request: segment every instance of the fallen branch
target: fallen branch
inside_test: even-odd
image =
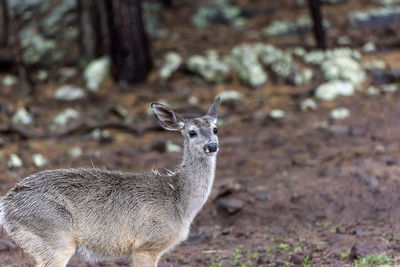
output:
[[[42,137],[39,135],[22,126],[9,124],[0,124],[0,133],[7,134],[15,134],[19,135],[22,139],[34,139]]]
[[[51,134],[45,137],[64,137],[70,135],[81,133],[85,133],[90,132],[96,129],[114,129],[119,130],[138,136],[140,136],[147,132],[156,131],[160,131],[162,127],[158,126],[149,126],[142,128],[136,127],[132,125],[126,123],[118,122],[111,122],[97,123],[86,121],[81,121],[55,134]]]

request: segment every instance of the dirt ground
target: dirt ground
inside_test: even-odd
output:
[[[353,266],[351,249],[360,248],[367,254],[384,253],[392,258],[395,264],[400,264],[399,252],[400,248],[400,91],[376,96],[367,96],[360,92],[356,96],[343,98],[329,102],[320,102],[318,110],[306,112],[298,110],[298,100],[307,97],[318,83],[295,87],[272,83],[255,90],[249,89],[235,80],[219,85],[205,84],[184,73],[176,73],[168,83],[160,83],[153,72],[147,82],[122,90],[110,81],[98,94],[73,103],[54,100],[52,94],[59,85],[51,81],[38,87],[36,94],[30,98],[20,96],[12,89],[0,88],[0,107],[11,112],[22,106],[28,107],[31,113],[37,114],[33,132],[42,132],[56,114],[68,107],[72,107],[84,114],[81,119],[93,118],[103,113],[102,121],[117,121],[121,119],[110,110],[119,105],[125,107],[134,119],[133,125],[139,127],[156,125],[155,119],[147,114],[150,103],[164,100],[183,114],[191,114],[206,111],[213,98],[224,90],[237,90],[245,95],[243,102],[223,104],[221,108],[221,118],[224,123],[219,128],[220,148],[214,187],[210,198],[193,223],[189,239],[161,258],[160,266]],[[180,162],[181,152],[165,152],[165,144],[167,140],[179,145],[183,139],[176,133],[154,130],[137,135],[111,128],[109,138],[95,141],[87,131],[72,132],[57,138],[24,138],[14,132],[0,136],[4,143],[0,148],[3,156],[0,160],[0,196],[5,193],[24,177],[40,170],[32,163],[32,155],[38,152],[50,160],[45,169],[80,167],[94,167],[138,172],[166,167],[172,169]],[[152,46],[155,57],[171,49],[189,55],[211,47],[227,52],[235,44],[249,41],[245,35],[220,25],[214,26],[203,32],[192,32],[192,27],[179,23],[189,19],[188,2],[178,1],[175,9],[162,11],[162,19],[171,30],[190,37],[179,43],[173,40],[153,41]],[[358,46],[369,40],[380,40],[381,49],[370,57],[383,60],[394,68],[399,67],[400,52],[398,42],[389,34],[386,39],[379,37],[382,32],[369,29],[361,31],[350,29],[348,23],[337,13],[375,6],[375,1],[349,1],[344,4],[324,6],[325,16],[337,26],[329,32],[329,42],[332,47],[336,37],[345,34],[352,37],[352,45]],[[295,16],[307,10],[296,8],[292,1],[261,1],[242,0],[238,4],[265,12],[265,16],[255,16],[250,26],[256,29],[274,19]],[[0,251],[0,266],[33,266],[33,260],[19,249]],[[303,42],[306,47],[313,45],[311,35],[303,39],[296,36],[255,40],[287,46]],[[329,119],[330,110],[336,107],[346,107],[352,112],[349,118],[339,121]],[[19,154],[24,163],[23,168],[9,169],[6,163],[11,153]],[[268,120],[267,113],[275,107],[286,111],[286,117],[279,121]],[[122,257],[91,266],[129,266],[129,259]],[[221,200],[242,203],[229,213],[223,207]],[[67,153],[75,145],[83,149],[82,155],[72,159]],[[89,266],[77,256],[74,256],[68,267]],[[198,105],[188,104],[188,98],[194,96],[200,100]],[[0,122],[5,124],[9,118],[2,114]],[[276,11],[283,6],[282,12]],[[75,80],[78,85],[83,81]]]

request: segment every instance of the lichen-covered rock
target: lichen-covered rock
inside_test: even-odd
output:
[[[170,52],[166,54],[164,61],[160,69],[159,74],[159,75],[162,80],[166,80],[181,66],[182,62],[182,58],[178,53],[174,52]]]
[[[42,82],[47,80],[49,76],[48,72],[45,70],[39,70],[36,74],[36,78],[40,81]]]
[[[274,120],[279,120],[283,119],[286,115],[286,113],[282,110],[278,109],[274,109],[269,112],[268,117]]]
[[[16,84],[18,81],[17,77],[13,75],[9,74],[7,74],[3,79],[2,84],[6,87],[10,87]]]
[[[34,154],[32,157],[33,162],[36,167],[41,168],[47,165],[48,163],[48,159],[43,156],[40,154]]]
[[[308,17],[300,17],[296,20],[294,21],[278,20],[273,21],[270,25],[263,29],[262,31],[265,36],[278,36],[292,34],[301,31],[307,31],[311,30],[313,26],[313,22],[310,17],[306,16]],[[330,27],[330,23],[326,20],[323,21],[323,25],[326,29]]]
[[[321,66],[326,80],[342,80],[349,81],[355,85],[358,85],[363,82],[366,78],[366,74],[359,62],[352,58],[343,56],[341,57],[334,57],[325,61]]]
[[[212,50],[208,50],[205,56],[196,55],[189,58],[186,62],[186,66],[188,70],[197,74],[201,77],[208,82],[217,83],[221,83],[229,77],[230,73],[230,69],[228,64],[220,59],[218,53]]]
[[[376,51],[377,49],[375,43],[368,41],[370,42],[365,43],[362,47],[362,51],[365,53],[371,53]]]
[[[310,98],[305,98],[307,99],[303,99],[299,104],[299,106],[302,111],[317,110],[318,106],[314,99]]]
[[[245,96],[241,93],[234,90],[229,90],[222,92],[219,96],[222,103],[232,101],[242,101],[244,97]]]
[[[7,164],[10,169],[14,169],[19,168],[23,166],[23,163],[19,156],[15,154],[12,154],[11,153],[10,158]]]
[[[110,71],[111,64],[110,59],[109,57],[101,57],[103,58],[96,59],[90,62],[85,69],[84,74],[85,81],[86,85],[86,88],[90,91],[94,92],[98,91],[102,83],[108,78]]]
[[[337,108],[331,111],[330,116],[332,119],[339,120],[344,119],[350,116],[350,112],[347,108],[339,107],[341,108]]]
[[[59,61],[65,57],[65,51],[60,48],[54,40],[48,39],[44,37],[36,30],[32,28],[27,28],[20,33],[21,45],[23,49],[23,53],[22,57],[24,61],[29,64],[41,63],[42,64],[48,64],[53,63]]]
[[[60,113],[55,116],[53,120],[52,130],[55,130],[59,128],[63,128],[70,122],[79,118],[80,117],[80,113],[74,109],[70,108],[67,108],[67,109]]]
[[[349,19],[353,27],[369,27],[384,26],[393,24],[400,21],[400,6],[391,6],[389,7],[385,7],[364,11],[354,11],[349,14]]]
[[[41,20],[41,24],[43,29],[47,36],[53,36],[60,32],[60,27],[76,19],[77,0],[62,0],[57,7],[53,8],[45,18]]]
[[[266,83],[268,78],[267,75],[259,61],[258,56],[258,52],[256,48],[247,44],[234,47],[231,54],[225,59],[237,73],[241,80],[245,83],[249,85],[254,88],[258,87]]]
[[[25,108],[21,108],[16,111],[17,112],[13,115],[12,120],[13,124],[17,124],[28,125],[33,123],[33,117]]]
[[[246,24],[246,18],[242,17],[240,8],[231,4],[229,0],[213,0],[206,5],[200,6],[195,14],[192,18],[192,24],[197,27],[202,28],[206,27],[213,23],[217,22],[227,24],[233,27],[238,28],[243,28]]]
[[[84,97],[85,97],[85,93],[83,89],[69,85],[64,85],[57,89],[54,94],[53,97],[58,100],[69,101],[81,99]]]
[[[328,101],[334,100],[335,99],[340,96],[350,96],[354,94],[355,89],[353,84],[349,82],[345,81],[333,80],[335,81],[330,81],[322,84],[316,89],[315,93],[315,97],[321,100]]]

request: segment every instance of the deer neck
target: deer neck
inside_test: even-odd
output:
[[[188,146],[185,141],[184,149],[183,160],[179,171],[181,175],[180,184],[182,203],[182,212],[183,217],[192,221],[195,216],[205,203],[210,193],[215,175],[216,155],[199,157],[199,156],[189,150]]]

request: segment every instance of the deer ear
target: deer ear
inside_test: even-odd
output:
[[[215,119],[217,119],[218,114],[219,112],[220,104],[221,100],[220,102],[220,97],[217,97],[213,104],[210,107],[207,113],[207,115]]]
[[[164,129],[173,131],[177,131],[181,130],[184,126],[183,118],[178,114],[173,111],[173,110],[166,106],[158,103],[152,103],[151,106],[155,115],[158,120],[160,124]]]

